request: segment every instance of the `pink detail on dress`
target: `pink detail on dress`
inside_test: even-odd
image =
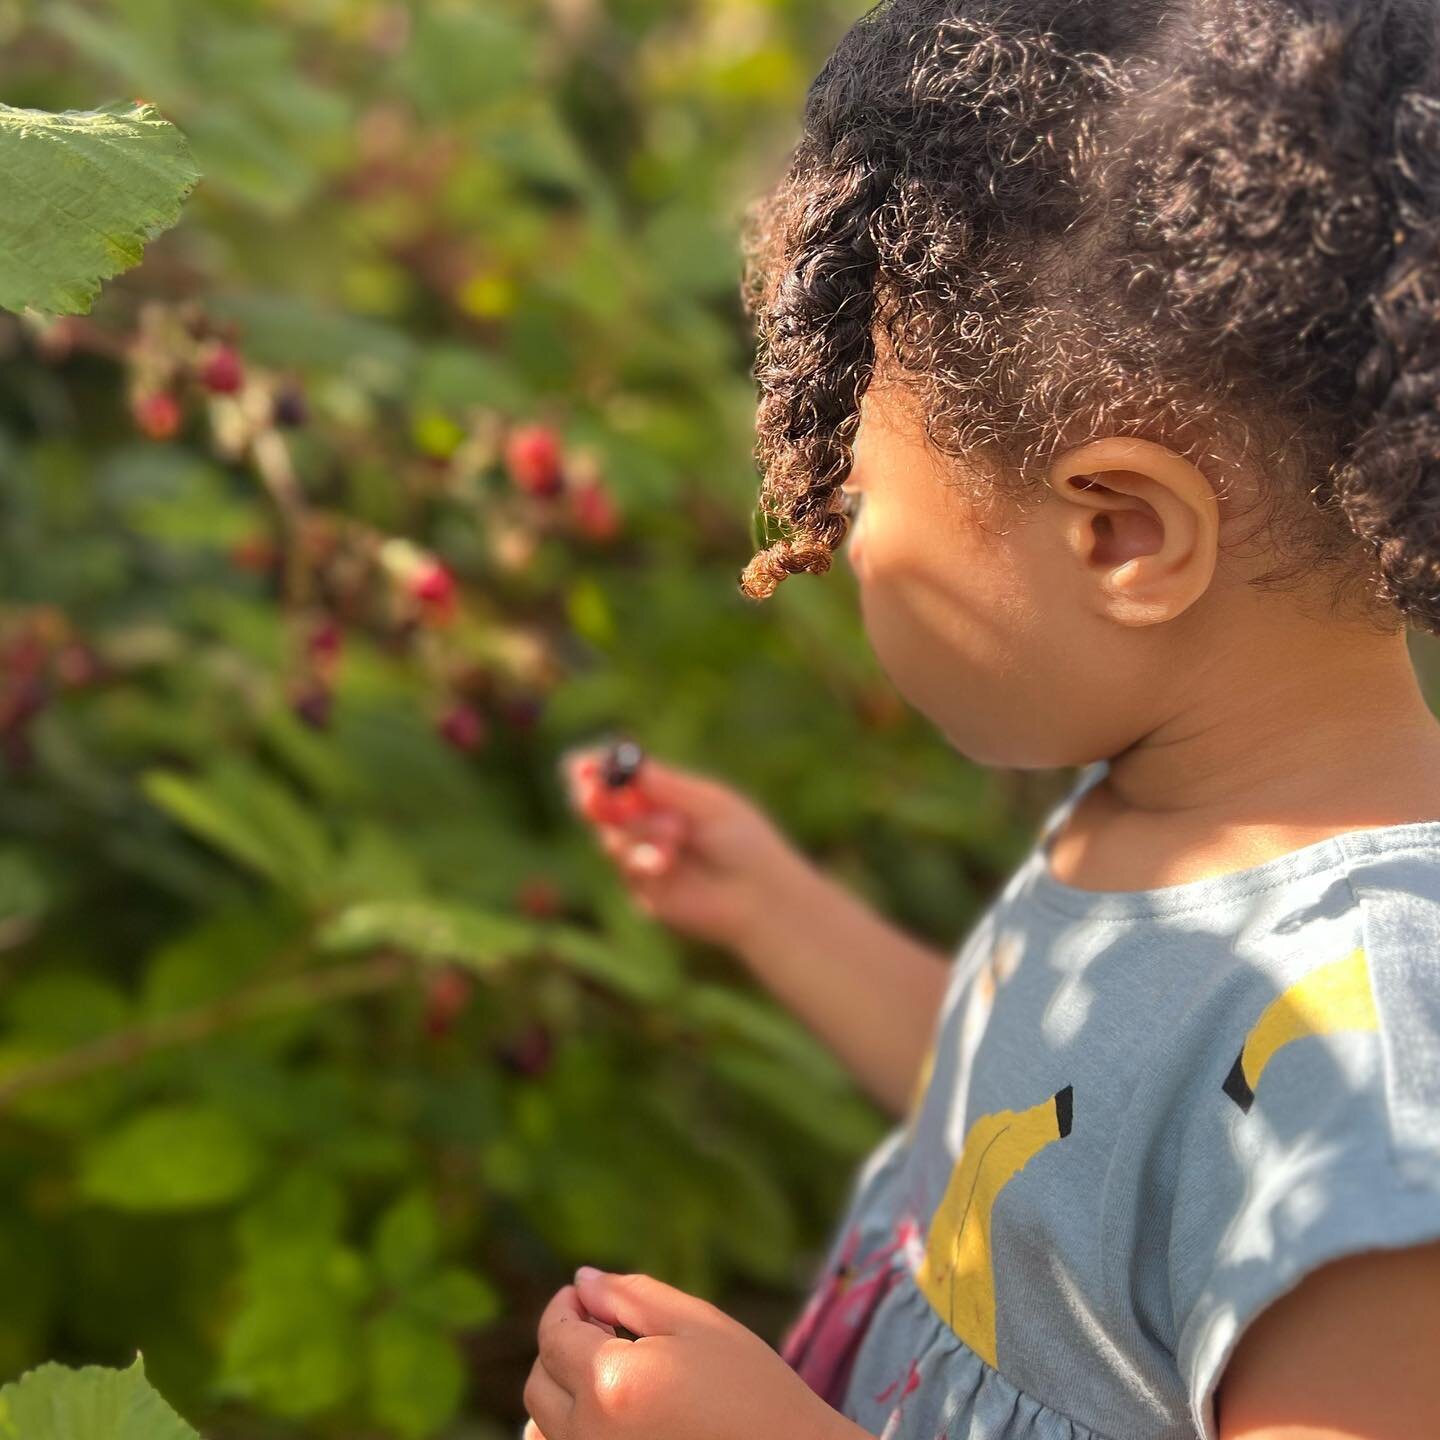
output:
[[[858,1267],[854,1264],[860,1238],[858,1229],[852,1229],[836,1265],[821,1278],[801,1315],[782,1340],[778,1353],[820,1397],[838,1410],[843,1402],[857,1350],[876,1308],[897,1282],[900,1273],[891,1260],[901,1243],[899,1238],[876,1250]]]
[[[892,1440],[897,1433],[904,1413],[904,1399],[920,1386],[920,1375],[917,1362],[913,1357],[909,1364],[909,1369],[901,1395],[900,1404],[891,1412],[881,1436],[881,1440]],[[887,1396],[895,1389],[894,1384],[885,1392]]]

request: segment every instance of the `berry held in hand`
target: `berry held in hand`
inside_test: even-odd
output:
[[[624,738],[609,745],[597,759],[582,760],[576,766],[575,775],[579,788],[579,808],[588,820],[601,824],[624,824],[652,811],[654,806],[643,790],[641,781],[644,758],[643,748],[632,739]]]

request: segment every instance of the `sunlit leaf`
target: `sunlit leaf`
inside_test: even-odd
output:
[[[364,903],[343,911],[320,932],[320,945],[331,950],[351,950],[390,945],[425,960],[457,962],[483,971],[493,969],[534,947],[537,928],[524,922],[471,907],[429,901]]]
[[[438,1220],[433,1203],[425,1191],[416,1188],[404,1196],[382,1214],[376,1229],[374,1248],[376,1265],[380,1275],[391,1284],[404,1285],[430,1266],[436,1256],[438,1244]]]
[[[466,1329],[485,1325],[502,1313],[499,1293],[490,1282],[473,1272],[451,1268],[428,1276],[409,1288],[404,1297],[405,1307],[443,1326]]]
[[[81,1190],[90,1200],[120,1209],[147,1212],[180,1211],[224,1204],[246,1191],[258,1171],[262,1159],[249,1136],[224,1111],[198,1104],[177,1104],[144,1111],[118,1129],[93,1141],[81,1157]]]
[[[441,1428],[457,1411],[464,1387],[464,1370],[454,1343],[438,1328],[400,1310],[390,1310],[373,1319],[367,1329],[365,1355],[372,1417],[404,1440],[423,1440]]]
[[[182,1420],[148,1382],[140,1357],[126,1370],[90,1366],[75,1370],[52,1362],[39,1367],[0,1389],[0,1440],[200,1440],[196,1431]]]
[[[184,136],[150,105],[52,113],[0,105],[0,307],[60,314],[87,313],[102,281],[139,263],[146,242],[177,222],[183,201],[199,179]]]

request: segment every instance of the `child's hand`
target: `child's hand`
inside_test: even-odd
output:
[[[752,1440],[767,1435],[793,1440],[848,1440],[865,1434],[817,1396],[767,1343],[714,1306],[650,1277],[581,1270],[549,1303],[538,1326],[539,1353],[525,1386],[524,1403],[530,1418],[523,1440]],[[607,1327],[619,1324],[640,1338],[619,1339]]]
[[[813,868],[754,803],[725,783],[663,763],[645,754],[632,781],[612,790],[601,777],[603,748],[568,751],[562,762],[573,806],[594,826],[600,843],[618,866],[635,903],[648,914],[685,934],[737,949],[764,915],[785,904],[795,880]]]

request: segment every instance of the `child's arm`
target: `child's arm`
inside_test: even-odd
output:
[[[1224,1373],[1216,1407],[1220,1440],[1412,1440],[1438,1432],[1440,1422],[1440,1243],[1356,1254],[1319,1269],[1267,1310],[1245,1331]]]
[[[786,880],[782,901],[757,918],[735,949],[750,970],[837,1055],[858,1081],[891,1115],[903,1116],[911,1100],[921,1060],[931,1040],[950,970],[949,957],[895,927],[843,886],[797,856],[803,862]]]
[[[595,824],[601,843],[617,863],[638,906],[671,928],[733,951],[764,984],[829,1047],[877,1102],[896,1115],[904,1114],[933,1031],[949,973],[949,956],[900,931],[795,849],[758,807],[728,784],[644,757],[633,792],[621,803],[601,783],[598,751],[568,755],[566,767],[575,806]]]

